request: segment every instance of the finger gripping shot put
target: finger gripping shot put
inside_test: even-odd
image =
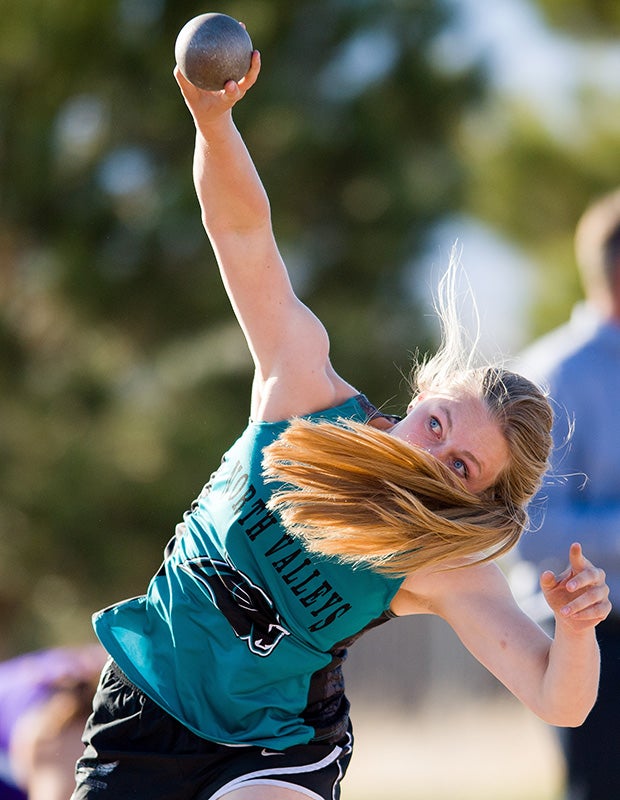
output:
[[[519,608],[495,559],[515,545],[528,523],[527,504],[539,488],[550,458],[552,413],[548,399],[535,384],[502,366],[481,362],[464,336],[458,315],[457,260],[452,258],[436,291],[436,304],[443,335],[437,354],[415,364],[408,406],[397,417],[384,413],[330,363],[328,331],[293,289],[273,231],[268,197],[231,112],[258,80],[261,56],[254,50],[245,75],[211,91],[201,90],[185,75],[180,62],[174,73],[195,128],[193,178],[205,230],[215,253],[222,281],[255,363],[247,424],[202,488],[186,498],[186,509],[144,594],[119,602],[93,615],[94,629],[109,655],[84,733],[85,751],[78,763],[73,800],[124,798],[144,800],[336,800],[354,747],[342,667],[349,647],[369,629],[403,615],[434,613],[449,623],[472,654],[543,720],[562,727],[580,725],[595,701],[599,672],[595,625],[610,613],[605,578],[576,542],[565,555],[569,571],[559,576],[546,573],[540,586],[557,622],[553,640]]]
[[[228,80],[239,81],[249,71],[252,52],[252,42],[246,30],[238,21],[227,15],[219,13],[206,13],[189,20],[179,33],[175,45],[175,54],[176,62],[185,77],[194,85],[200,89],[214,91],[221,90]]]

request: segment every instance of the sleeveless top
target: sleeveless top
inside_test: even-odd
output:
[[[128,679],[172,716],[203,738],[226,744],[254,744],[280,750],[293,745],[339,738],[348,725],[348,712],[340,666],[352,641],[368,628],[390,618],[389,606],[403,579],[306,551],[302,542],[288,534],[265,504],[278,482],[263,483],[262,452],[290,423],[252,422],[228,452],[177,529],[162,566],[143,596],[125,601],[96,613],[92,619],[99,639]],[[335,422],[350,419],[362,422],[381,414],[361,394],[336,407],[308,415],[307,419]]]

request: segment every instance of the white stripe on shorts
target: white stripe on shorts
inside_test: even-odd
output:
[[[212,795],[208,800],[215,800],[232,791],[250,786],[266,785],[277,786],[291,790],[315,800],[326,800],[325,798],[306,788],[297,784],[288,782],[270,777],[276,775],[283,776],[313,772],[321,769],[337,761],[343,751],[343,747],[335,746],[331,753],[316,763],[297,766],[274,768],[259,770],[239,776],[223,786]],[[339,776],[335,783],[336,787],[342,777],[342,770],[339,764]]]

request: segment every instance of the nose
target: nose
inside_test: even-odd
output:
[[[424,448],[428,453],[438,460],[443,462],[445,455],[445,447],[440,443],[439,443],[430,447]]]

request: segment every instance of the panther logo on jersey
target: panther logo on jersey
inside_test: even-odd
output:
[[[268,656],[274,649],[282,638],[291,634],[281,624],[281,619],[269,597],[245,575],[236,570],[229,562],[201,557],[185,561],[180,568],[191,575],[206,589],[213,603],[227,619],[237,637],[245,641],[252,653],[262,656]]]

